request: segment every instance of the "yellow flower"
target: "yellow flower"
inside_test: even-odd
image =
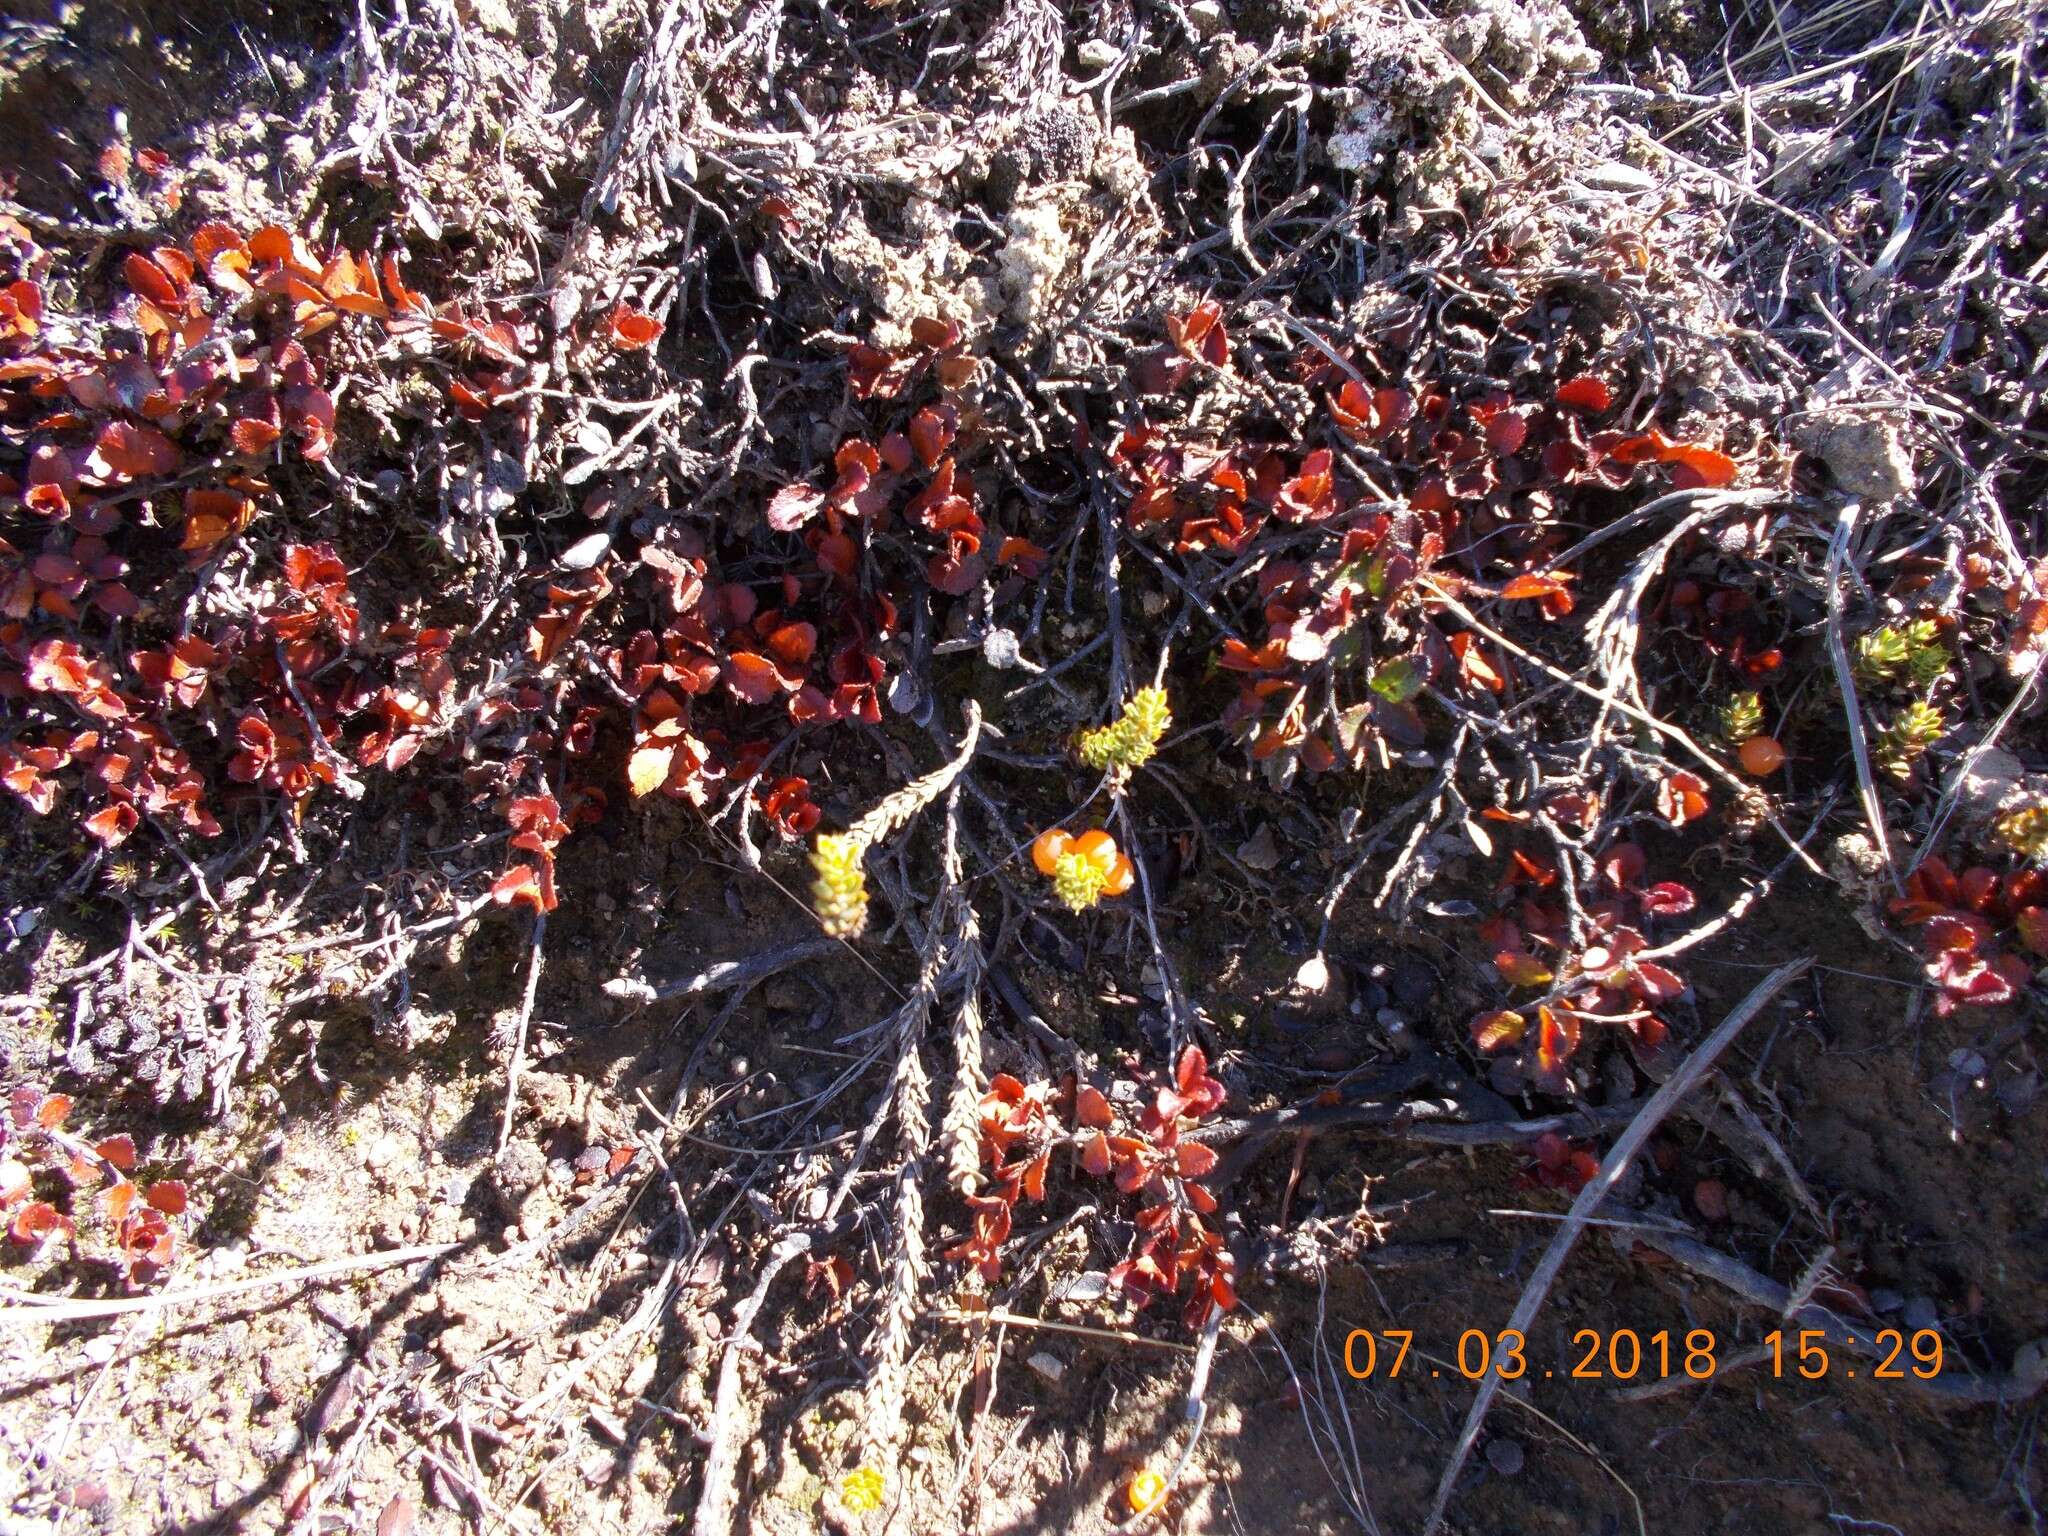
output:
[[[841,1480],[838,1491],[841,1504],[851,1513],[866,1513],[879,1508],[883,1502],[886,1486],[883,1474],[875,1467],[864,1465],[846,1474]]]
[[[1166,1481],[1162,1475],[1148,1467],[1140,1470],[1131,1477],[1126,1488],[1127,1500],[1133,1513],[1144,1514],[1155,1508],[1165,1497],[1167,1490]]]
[[[1152,686],[1136,692],[1115,723],[1083,732],[1079,739],[1079,752],[1084,765],[1099,771],[1127,774],[1150,760],[1173,719],[1165,691]]]
[[[826,934],[837,937],[855,937],[864,929],[867,906],[863,860],[865,846],[847,835],[824,833],[815,838],[811,861],[815,876],[811,889],[814,907]]]
[[[2048,804],[2038,803],[2022,806],[2002,816],[1996,824],[1997,833],[2013,849],[2031,859],[2048,858]]]
[[[1079,912],[1093,907],[1098,903],[1109,880],[1109,873],[1096,861],[1078,853],[1065,853],[1058,858],[1053,879],[1054,894],[1070,911]]]

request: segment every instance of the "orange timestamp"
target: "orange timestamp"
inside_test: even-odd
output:
[[[1412,1329],[1350,1330],[1344,1341],[1344,1370],[1355,1380],[1396,1380],[1404,1374],[1453,1375],[1477,1382],[1491,1373],[1510,1381],[1533,1376],[1543,1379],[1626,1381],[1682,1376],[1695,1380],[1712,1379],[1722,1364],[1719,1338],[1711,1329],[1657,1330],[1644,1335],[1633,1329],[1579,1329],[1571,1335],[1567,1361],[1560,1368],[1532,1369],[1525,1336],[1515,1328],[1489,1333],[1473,1327],[1458,1335],[1453,1359],[1444,1361],[1415,1348]],[[1880,1380],[1933,1379],[1942,1372],[1943,1339],[1937,1330],[1881,1330],[1875,1334],[1875,1368],[1839,1364],[1828,1348],[1829,1335],[1822,1330],[1779,1330],[1770,1331],[1739,1364],[1767,1364],[1773,1378],[1818,1380],[1832,1373]],[[1431,1365],[1410,1365],[1410,1352]]]

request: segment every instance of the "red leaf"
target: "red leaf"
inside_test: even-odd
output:
[[[1654,884],[1642,893],[1641,904],[1644,912],[1659,916],[1681,916],[1693,910],[1696,905],[1695,893],[1681,884],[1667,881]]]
[[[1207,1077],[1206,1055],[1199,1046],[1189,1045],[1184,1049],[1176,1068],[1176,1086],[1184,1097],[1194,1098],[1205,1085]]]
[[[1559,404],[1594,412],[1603,412],[1612,405],[1612,396],[1608,385],[1599,379],[1589,376],[1579,376],[1561,383],[1556,392],[1556,399]]]
[[[1632,466],[1663,460],[1670,445],[1660,432],[1652,431],[1640,434],[1603,434],[1595,438],[1595,447],[1616,463]]]
[[[1974,914],[1951,911],[1930,918],[1923,929],[1923,942],[1934,952],[1955,952],[1961,954],[1975,954],[1993,937],[1993,929],[1987,920]]]
[[[494,883],[491,890],[492,899],[502,905],[525,904],[544,911],[544,898],[537,870],[530,864],[517,864],[506,870]]]
[[[1083,1146],[1082,1163],[1084,1170],[1092,1176],[1105,1177],[1110,1171],[1112,1164],[1108,1142],[1102,1131],[1097,1130],[1089,1141]]]
[[[132,479],[146,476],[169,474],[177,468],[180,457],[177,447],[168,437],[153,428],[122,422],[111,422],[103,429],[95,445],[99,455],[116,474]]]
[[[1224,366],[1228,360],[1228,343],[1220,304],[1212,299],[1199,302],[1185,317],[1169,315],[1166,320],[1168,336],[1178,350],[1191,357],[1200,357],[1215,366]]]
[[[1599,859],[1599,867],[1604,877],[1618,890],[1632,890],[1642,876],[1646,866],[1645,858],[1640,847],[1632,843],[1621,843],[1613,846]]]
[[[1534,1062],[1538,1076],[1554,1083],[1561,1079],[1563,1067],[1575,1050],[1579,1039],[1579,1027],[1575,1018],[1568,1015],[1561,1015],[1546,1007],[1538,1010],[1538,1029],[1535,1043]]]
[[[137,1154],[133,1138],[125,1133],[110,1137],[98,1143],[95,1148],[96,1153],[117,1169],[124,1172],[132,1170],[136,1166]]]
[[[857,343],[849,350],[849,385],[856,399],[892,398],[900,392],[910,370],[909,360],[896,353],[879,349],[863,343]]]
[[[780,672],[769,659],[753,652],[740,651],[732,653],[726,660],[722,674],[725,682],[735,696],[748,703],[760,704],[775,698],[787,687]]]
[[[1733,458],[1717,450],[1694,445],[1672,444],[1659,455],[1661,460],[1678,466],[1672,477],[1672,484],[1678,489],[1699,488],[1720,488],[1732,484],[1736,477],[1738,466]]]
[[[48,1202],[35,1202],[23,1207],[15,1216],[9,1226],[9,1235],[14,1242],[25,1245],[31,1244],[48,1234],[69,1229],[70,1222]]]
[[[74,1100],[69,1096],[62,1094],[51,1094],[41,1100],[34,1117],[36,1125],[46,1130],[56,1130],[60,1128],[72,1109]]]
[[[997,564],[1006,565],[1015,564],[1019,575],[1030,581],[1041,574],[1050,558],[1050,551],[1026,539],[1015,536],[1006,536],[1000,544],[997,556]]]
[[[1200,1178],[1212,1171],[1218,1162],[1217,1154],[1207,1146],[1191,1142],[1182,1142],[1175,1149],[1176,1163],[1180,1176],[1187,1179]]]
[[[1664,1002],[1679,997],[1685,991],[1685,984],[1681,978],[1667,968],[1654,962],[1639,962],[1630,968],[1640,991],[1653,1001]]]
[[[648,347],[662,334],[663,326],[659,320],[635,308],[621,303],[612,310],[608,319],[608,333],[613,346],[620,351],[637,351]]]
[[[799,622],[778,627],[766,640],[767,649],[777,662],[788,668],[800,670],[808,665],[816,648],[817,632],[812,624]]]
[[[186,520],[182,548],[189,551],[209,548],[246,527],[254,516],[254,504],[246,497],[231,491],[216,489],[191,489],[183,497]]]
[[[108,847],[118,846],[131,835],[139,823],[139,815],[133,805],[125,802],[116,802],[83,820],[81,824],[86,831]]]
[[[1698,776],[1688,771],[1676,771],[1665,779],[1659,787],[1658,804],[1660,813],[1675,827],[1681,827],[1705,814],[1708,808],[1707,785]]]
[[[1551,573],[1525,573],[1512,578],[1501,590],[1500,597],[1509,600],[1533,599],[1552,597],[1566,592],[1565,583],[1572,579],[1569,572]]]
[[[1082,1126],[1104,1129],[1114,1123],[1109,1101],[1100,1091],[1089,1085],[1083,1084],[1077,1089],[1075,1110],[1077,1123]]]
[[[1518,452],[1525,442],[1528,434],[1527,420],[1517,412],[1509,410],[1494,416],[1486,425],[1486,434],[1489,445],[1502,456],[1510,456]]]
[[[167,1215],[180,1215],[187,1209],[187,1187],[182,1181],[164,1180],[151,1185],[144,1193],[144,1199],[149,1206]]]
[[[928,470],[933,468],[955,440],[957,411],[949,405],[940,410],[928,406],[915,414],[909,423],[908,436],[918,458]]]
[[[230,427],[230,438],[237,453],[253,457],[266,451],[281,435],[281,430],[277,425],[257,417],[245,417],[233,421]]]
[[[163,269],[141,254],[132,252],[124,259],[123,272],[131,288],[143,297],[163,306],[176,307],[179,301],[179,292],[172,279]]]

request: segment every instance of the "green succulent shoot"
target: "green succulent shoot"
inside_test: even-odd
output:
[[[1939,710],[1925,701],[1916,701],[1907,705],[1877,734],[1873,755],[1879,767],[1890,776],[1902,781],[1910,777],[1917,762],[1944,731],[1945,723]]]
[[[1760,695],[1754,691],[1740,691],[1730,696],[1722,705],[1717,713],[1717,724],[1723,738],[1731,745],[1738,746],[1759,734],[1763,726],[1763,711]]]
[[[1865,683],[1889,683],[1924,689],[1947,673],[1950,659],[1935,619],[1921,618],[1902,623],[1885,625],[1860,636],[1857,642],[1856,672]]]

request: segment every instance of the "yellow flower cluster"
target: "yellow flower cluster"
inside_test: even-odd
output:
[[[867,1513],[879,1508],[884,1500],[885,1480],[880,1470],[872,1466],[864,1465],[844,1475],[839,1484],[839,1499],[844,1508],[852,1513]]]
[[[1053,882],[1054,893],[1069,910],[1079,912],[1094,907],[1103,895],[1119,896],[1131,889],[1136,873],[1130,859],[1119,851],[1111,835],[1098,829],[1075,836],[1055,827],[1040,834],[1032,845],[1033,865]]]
[[[1070,911],[1078,912],[1094,907],[1100,899],[1108,882],[1108,873],[1096,862],[1080,854],[1068,853],[1058,859],[1053,880],[1053,892]]]
[[[2002,816],[1997,823],[1996,829],[2000,837],[2014,850],[2031,859],[2048,859],[2048,802],[2022,806]]]
[[[1081,733],[1078,746],[1082,763],[1095,770],[1130,772],[1151,759],[1173,718],[1165,691],[1159,688],[1149,687],[1138,690],[1114,723]]]
[[[863,864],[865,845],[855,838],[842,834],[821,833],[816,837],[810,859],[815,876],[810,890],[814,906],[825,934],[846,939],[857,935],[865,928],[867,897]]]

